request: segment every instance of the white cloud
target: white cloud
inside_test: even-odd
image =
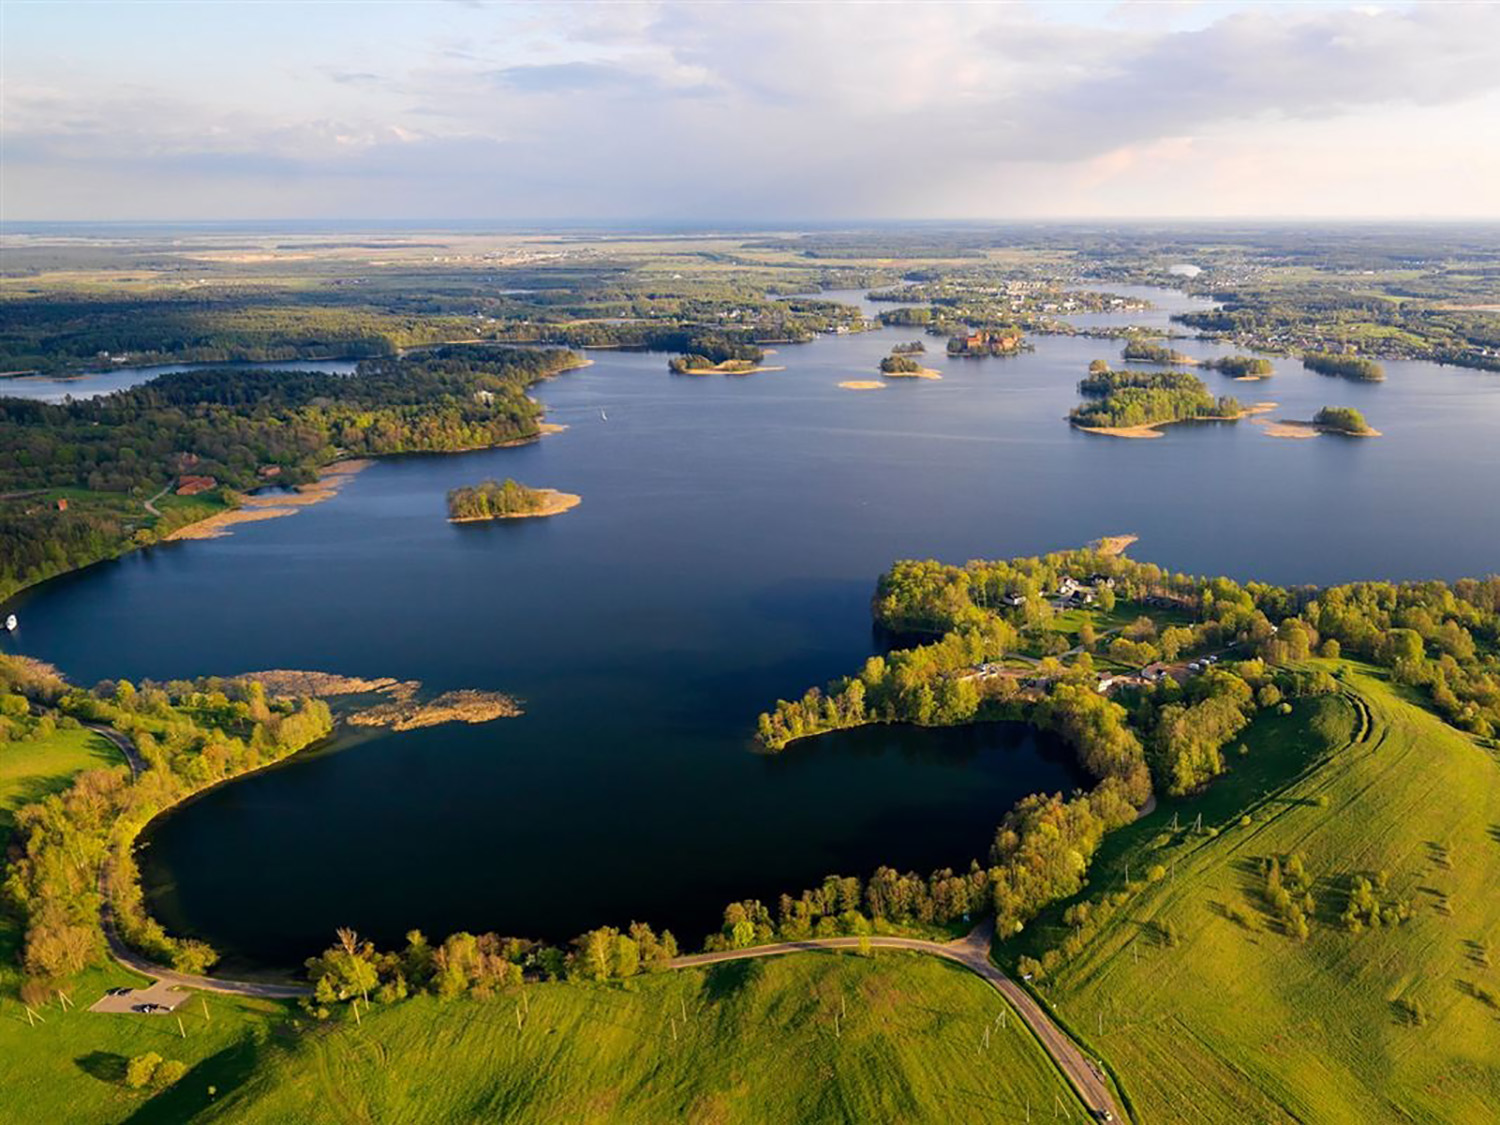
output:
[[[1500,89],[1500,6],[1428,4],[1398,10],[1286,6],[1178,9],[1165,16],[1135,4],[1057,20],[1045,6],[793,4],[769,5],[634,4],[490,9],[444,6],[442,25],[384,55],[346,55],[335,45],[308,67],[275,57],[275,43],[245,43],[223,82],[208,89],[158,69],[143,80],[126,56],[112,68],[80,57],[72,73],[55,63],[67,44],[10,42],[7,60],[4,192],[10,217],[227,216],[279,207],[286,216],[808,218],[1320,212],[1376,213],[1408,199],[1430,213],[1496,213],[1479,180],[1433,174],[1460,161],[1494,171],[1494,96]],[[348,20],[395,18],[380,6],[346,10]],[[52,53],[48,72],[27,65],[33,45]],[[279,68],[291,76],[270,91],[255,77]],[[1393,137],[1380,123],[1398,117],[1408,131]],[[165,10],[139,9],[147,26]],[[1382,184],[1357,172],[1379,167]],[[409,28],[421,11],[400,10]]]

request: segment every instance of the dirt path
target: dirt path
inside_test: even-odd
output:
[[[155,502],[165,496],[171,488],[171,481],[156,494],[142,503],[146,511],[157,518],[161,518],[164,514],[155,506]]]
[[[942,957],[960,964],[982,978],[1005,997],[1034,1034],[1092,1113],[1107,1112],[1120,1121],[1120,1115],[1107,1083],[1098,1067],[1061,1029],[1034,998],[995,966],[989,958],[990,924],[986,922],[961,939],[946,943],[890,936],[872,936],[867,939],[871,947],[900,949]],[[674,958],[672,968],[692,968],[739,960],[802,952],[858,949],[862,939],[856,937],[807,940]]]

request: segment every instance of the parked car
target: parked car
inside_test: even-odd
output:
[[[123,996],[128,995],[135,990],[129,987],[113,987],[106,990],[105,996]]]
[[[132,1011],[137,1013],[148,1014],[159,1012],[167,1011],[164,1005],[147,1002],[138,1004],[132,1006]]]

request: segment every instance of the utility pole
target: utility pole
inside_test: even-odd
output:
[[[179,1014],[176,1018],[179,1026],[180,1037],[184,1039],[186,1038],[185,1028],[183,1024],[182,1018]]]
[[[211,1016],[207,1007],[205,998],[200,993],[200,1002],[205,1020],[211,1023]]]

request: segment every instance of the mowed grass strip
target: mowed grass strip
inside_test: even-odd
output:
[[[638,978],[630,988],[593,988],[563,984],[527,986],[525,998],[443,1002],[427,997],[369,1011],[358,1028],[348,1019],[272,1054],[263,1069],[206,1118],[217,1123],[305,1121],[406,1123],[493,1120],[512,1122],[766,1122],[889,1122],[1014,1121],[1051,1119],[1055,1106],[1080,1121],[1084,1110],[1034,1039],[1010,1012],[1001,1027],[1002,998],[965,969],[930,957],[882,950],[875,956],[809,953]]]
[[[1167,868],[1166,878],[1143,887],[1046,989],[1058,1010],[1120,1073],[1143,1121],[1475,1122],[1500,1120],[1500,948],[1500,771],[1492,753],[1413,704],[1371,669],[1345,669],[1354,714],[1351,741],[1323,756],[1280,715],[1247,732],[1248,758],[1231,757],[1234,773],[1195,803],[1164,807],[1138,829],[1129,857],[1138,883],[1148,861]],[[1297,852],[1305,855],[1317,903],[1305,944],[1284,932],[1264,899],[1266,859]],[[1416,909],[1408,923],[1351,933],[1342,921],[1351,879],[1384,871],[1391,880],[1383,898],[1405,897]],[[1207,808],[1203,831],[1166,831],[1164,819],[1190,825],[1198,808]],[[1241,825],[1234,797],[1248,808],[1252,822]],[[1279,771],[1286,784],[1259,793]],[[1121,851],[1102,875],[1118,869],[1128,856]]]

